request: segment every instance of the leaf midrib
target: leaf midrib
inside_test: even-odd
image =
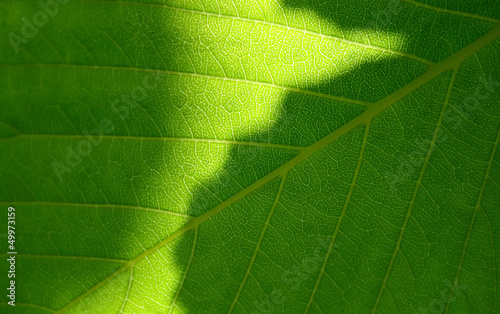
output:
[[[120,274],[165,245],[188,231],[192,230],[216,214],[275,178],[281,176],[316,152],[325,147],[332,142],[360,125],[368,123],[374,117],[397,101],[404,97],[439,75],[444,72],[456,68],[462,62],[480,49],[486,46],[494,40],[500,37],[500,24],[497,24],[487,33],[475,41],[441,62],[431,67],[423,75],[371,106],[363,113],[335,131],[326,136],[322,139],[306,148],[294,158],[231,197],[205,213],[192,220],[184,226],[160,242],[128,262],[118,270],[114,272],[58,311],[58,313],[64,312]]]

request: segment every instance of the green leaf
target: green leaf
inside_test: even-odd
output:
[[[500,311],[498,266],[500,247],[500,39],[500,7],[496,0],[309,1],[285,0],[211,1],[151,0],[119,1],[63,0],[9,0],[0,2],[0,179],[2,281],[1,312],[138,313],[304,313],[491,313]],[[15,209],[15,242],[8,243],[8,213]],[[15,278],[8,278],[11,267],[9,252],[15,252]],[[11,281],[15,279],[15,307],[9,306]]]

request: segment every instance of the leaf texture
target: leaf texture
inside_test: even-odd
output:
[[[496,0],[308,1],[282,0],[216,1],[195,0],[94,1],[90,0],[50,1],[6,0],[0,6],[0,205],[16,208],[16,311],[5,294],[1,295],[1,311],[7,313],[304,313],[492,313],[500,311],[498,261],[500,246],[500,72],[500,6]],[[8,242],[1,238],[2,260],[8,259]],[[7,219],[1,218],[0,230],[7,230]],[[2,262],[2,274],[7,274],[9,263]]]

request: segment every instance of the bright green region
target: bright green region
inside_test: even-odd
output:
[[[0,2],[0,206],[0,290],[0,313],[499,313],[500,189],[500,11],[496,1],[435,0],[323,1],[269,0],[230,1],[180,0],[72,0],[65,3],[61,0],[8,0]],[[8,305],[9,252],[16,252],[16,308]],[[9,207],[15,208],[15,242],[8,236]]]

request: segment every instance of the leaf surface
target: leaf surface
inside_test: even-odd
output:
[[[185,312],[284,313],[483,313],[499,311],[497,266],[500,238],[500,101],[500,7],[496,1],[308,1],[285,0],[215,1],[48,1],[42,6],[29,0],[0,2],[0,166],[0,205],[16,209],[16,312],[25,313],[181,313]],[[14,312],[5,293],[1,297],[1,312]],[[8,258],[7,235],[0,244],[3,261]],[[1,232],[7,231],[6,212],[0,223]],[[2,262],[2,273],[7,275],[9,263]]]

